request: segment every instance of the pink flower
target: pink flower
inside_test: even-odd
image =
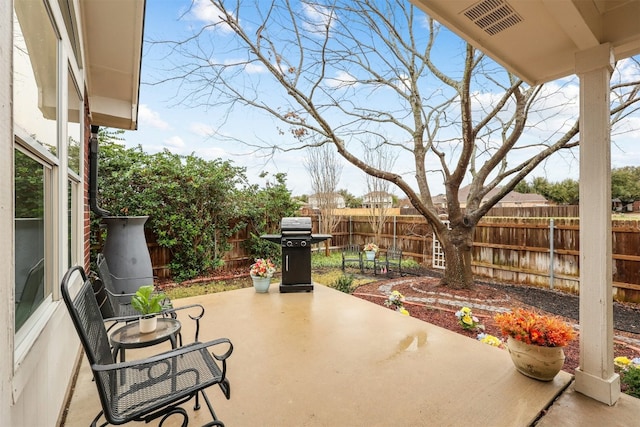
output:
[[[276,267],[270,259],[264,259],[260,258],[255,260],[255,263],[251,265],[250,271],[250,275],[260,277],[271,277],[274,273],[276,271]]]

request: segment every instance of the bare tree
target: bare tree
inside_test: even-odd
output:
[[[372,175],[366,174],[366,185],[368,192],[369,202],[369,221],[378,241],[383,231],[384,225],[389,216],[391,204],[387,204],[386,198],[390,196],[391,182]],[[364,149],[364,162],[377,169],[390,171],[393,170],[397,157],[397,153],[395,153],[391,146],[383,142],[372,148],[372,144],[365,144]]]
[[[167,55],[175,65],[155,83],[178,79],[181,90],[178,99],[192,106],[224,107],[230,115],[237,106],[249,107],[281,121],[280,140],[253,143],[257,150],[293,150],[330,143],[343,158],[366,173],[395,184],[433,228],[446,254],[446,268],[443,283],[456,288],[472,286],[472,240],[475,227],[481,217],[549,156],[561,150],[571,150],[579,145],[576,95],[564,96],[563,86],[578,85],[567,79],[532,88],[478,51],[446,32],[406,0],[335,0],[331,2],[279,0],[241,1],[195,0],[190,16],[205,22],[199,29],[194,18],[189,23],[195,31],[190,38],[163,44],[173,50]],[[631,72],[614,74],[612,81],[612,127],[637,110],[640,82],[637,58],[619,64]],[[360,148],[362,141],[382,139],[384,134],[391,137],[385,144],[397,152],[403,164],[413,165],[406,174],[377,167],[364,161]],[[432,186],[443,185],[446,197],[450,229],[441,221],[432,201]],[[458,197],[460,188],[468,182],[469,190],[463,209]]]
[[[323,145],[319,147],[311,147],[307,149],[307,156],[305,160],[305,166],[311,179],[312,188],[320,213],[320,233],[331,234],[340,221],[340,216],[336,214],[338,197],[342,197],[337,192],[337,188],[342,173],[343,167],[335,151],[328,145]]]

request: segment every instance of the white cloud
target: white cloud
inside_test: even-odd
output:
[[[173,136],[164,140],[165,145],[171,147],[181,149],[185,147],[185,143],[183,139],[179,136]]]
[[[172,127],[165,121],[161,119],[159,113],[150,109],[146,104],[140,104],[138,112],[138,118],[141,123],[147,124],[155,128],[162,130],[168,130]]]
[[[634,61],[630,58],[626,58],[621,60],[616,64],[616,68],[612,80],[621,79],[619,80],[629,82],[636,80],[640,77],[640,69]]]
[[[225,160],[230,159],[229,154],[223,149],[219,147],[212,147],[208,146],[203,148],[203,145],[198,145],[194,152],[197,156],[206,160],[222,159]]]
[[[327,79],[327,85],[332,88],[337,88],[354,87],[358,86],[358,83],[356,77],[344,71],[339,71],[334,78]]]
[[[303,9],[302,12],[306,20],[303,26],[309,32],[317,34],[325,34],[332,26],[336,18],[335,11],[328,7],[324,7],[316,4],[312,5],[308,4],[302,4]]]
[[[399,87],[405,91],[405,92],[409,92],[411,89],[411,81],[409,76],[405,74],[401,74],[399,77]]]
[[[244,68],[247,73],[252,74],[264,73],[267,71],[265,67],[261,64],[251,63],[247,63]]]
[[[202,21],[208,24],[215,26],[211,28],[225,33],[229,33],[233,31],[222,19],[223,13],[209,0],[194,0],[191,10],[191,16],[196,20]]]
[[[212,126],[207,124],[199,122],[194,122],[189,126],[189,130],[195,134],[202,137],[210,137],[218,133]]]
[[[248,62],[244,59],[227,59],[223,61],[225,65],[232,65],[236,64],[238,66],[242,66],[245,72],[249,74],[261,74],[267,71],[265,67],[262,64],[253,62]],[[213,63],[212,61],[209,62]]]

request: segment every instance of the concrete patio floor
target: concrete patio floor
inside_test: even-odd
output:
[[[202,303],[206,310],[200,334],[201,341],[223,337],[231,339],[235,348],[228,365],[228,376],[231,383],[231,400],[227,401],[216,386],[208,392],[218,416],[228,427],[239,426],[526,426],[536,423],[541,426],[636,426],[640,417],[640,400],[624,395],[612,408],[572,391],[572,376],[562,371],[552,382],[542,382],[527,378],[515,370],[507,352],[318,284],[312,292],[279,294],[277,285],[272,285],[269,294],[257,294],[250,288],[180,300],[176,304]],[[87,426],[100,409],[96,390],[84,356],[65,423],[66,427]],[[205,407],[195,412],[188,403],[191,425],[201,425],[211,420]],[[170,349],[167,342],[151,348],[127,352],[127,360]],[[193,339],[193,321],[183,320],[183,339],[187,342]]]

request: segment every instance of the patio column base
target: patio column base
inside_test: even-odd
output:
[[[606,379],[594,376],[594,375],[584,372],[579,367],[575,371],[575,390],[585,395],[610,406],[616,403],[621,394],[620,385],[620,379],[618,374],[613,374],[610,378]]]

